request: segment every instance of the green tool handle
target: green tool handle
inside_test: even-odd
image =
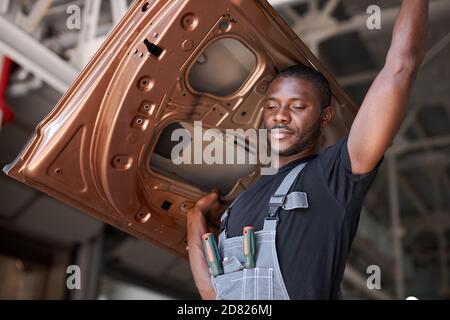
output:
[[[246,261],[244,265],[244,267],[248,269],[253,268],[255,268],[255,237],[254,228],[251,226],[246,226],[243,231],[244,245],[244,255],[246,259]]]
[[[202,237],[203,248],[208,265],[211,274],[215,277],[220,274],[223,274],[223,271],[220,259],[220,256],[217,244],[213,234],[211,233],[205,233]]]

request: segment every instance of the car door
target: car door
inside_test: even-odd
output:
[[[192,132],[194,121],[202,121],[204,128],[216,128],[220,130],[262,128],[262,110],[260,104],[269,83],[277,71],[296,63],[310,65],[321,71],[330,81],[333,96],[334,118],[326,132],[322,147],[329,145],[347,133],[357,109],[333,77],[268,3],[261,0],[216,0],[137,0],[47,117],[37,126],[35,134],[14,162],[3,169],[6,174],[20,181],[122,230],[180,255],[186,257],[186,214],[198,198],[213,187],[220,188],[224,200],[232,199],[258,177],[258,167],[214,164],[186,165],[173,165],[170,156],[174,143],[169,136],[177,128]]]

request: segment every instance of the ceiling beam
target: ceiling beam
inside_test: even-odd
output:
[[[395,278],[396,299],[402,299],[405,294],[404,271],[404,260],[402,240],[404,230],[401,223],[400,201],[399,196],[399,184],[397,164],[395,156],[388,156],[387,159],[388,181],[389,203],[389,209],[390,213],[393,243]]]
[[[4,0],[0,1],[0,13],[2,14],[6,14],[9,10],[10,4],[10,0]]]
[[[0,52],[12,58],[15,62],[31,72],[58,91],[64,93],[72,82],[77,77],[78,72],[75,68],[52,51],[44,46],[38,41],[11,22],[7,20],[4,16],[0,16],[0,30],[3,30],[0,34]]]
[[[111,5],[111,9],[113,21],[113,24],[116,25],[122,18],[128,9],[128,7],[127,0],[110,0]]]
[[[296,5],[310,2],[310,0],[268,0],[268,1],[272,6],[276,8],[277,7],[292,5]]]
[[[20,28],[28,33],[33,33],[38,27],[46,15],[52,4],[54,0],[39,0],[34,5],[30,13],[26,14],[19,12],[19,15],[17,16],[16,23]]]
[[[399,180],[399,184],[401,188],[412,204],[422,216],[426,216],[426,215],[430,214],[431,210],[429,210],[427,206],[423,200],[422,201],[422,196],[417,192],[416,191],[408,180],[407,178],[402,175],[398,175]]]
[[[450,145],[450,135],[446,135],[444,136],[433,137],[420,139],[415,141],[411,141],[400,143],[395,144],[388,149],[386,153],[388,155],[397,155],[408,152],[415,151],[423,149],[443,147]]]

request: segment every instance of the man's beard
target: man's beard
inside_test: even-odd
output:
[[[321,120],[320,116],[319,119],[308,128],[301,134],[299,136],[296,132],[296,135],[295,143],[284,150],[278,150],[278,155],[285,157],[294,155],[299,153],[312,145],[316,143],[321,134],[321,126],[320,128]],[[270,138],[269,141],[270,144]]]

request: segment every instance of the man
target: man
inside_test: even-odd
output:
[[[321,130],[326,127],[332,116],[330,104],[330,89],[326,80],[318,71],[302,66],[293,66],[279,73],[270,84],[264,102],[264,125],[270,130],[270,140],[279,142],[279,172],[272,176],[265,176],[240,195],[224,221],[228,238],[240,236],[245,226],[252,225],[256,231],[263,229],[270,198],[290,171],[301,163],[307,163],[289,190],[307,193],[308,207],[291,210],[279,210],[276,231],[276,250],[279,265],[275,262],[275,272],[279,266],[282,277],[280,286],[285,287],[285,298],[296,299],[340,299],[340,286],[351,245],[357,229],[362,203],[375,176],[386,150],[392,142],[407,109],[407,102],[414,79],[424,57],[424,42],[428,12],[428,0],[404,0],[394,27],[391,45],[383,68],[371,86],[352,125],[349,135],[319,155],[314,154]],[[217,295],[216,288],[209,273],[202,246],[201,235],[208,232],[207,221],[218,214],[218,193],[210,193],[198,201],[196,205],[188,214],[188,248],[191,267],[196,285],[203,299],[215,299]]]

